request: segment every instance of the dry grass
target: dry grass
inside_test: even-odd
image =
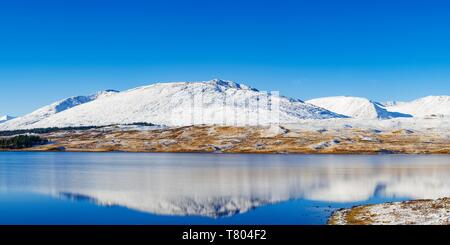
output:
[[[84,131],[72,131],[64,133],[52,133],[41,135],[55,143],[51,145],[35,147],[27,150],[40,150],[44,151],[65,149],[67,151],[120,151],[143,152],[213,152],[236,153],[282,153],[327,154],[368,154],[391,153],[420,154],[450,154],[450,139],[442,138],[438,135],[418,135],[417,133],[400,131],[383,133],[376,133],[355,129],[342,130],[338,132],[328,131],[324,132],[292,130],[285,130],[279,134],[267,133],[268,128],[254,127],[207,126],[188,126],[158,130],[136,131],[120,131],[119,129],[101,130],[96,129]]]
[[[352,209],[348,212],[346,214],[344,218],[348,223],[348,224],[357,225],[367,225],[372,223],[374,221],[371,219],[372,215],[370,214],[366,214],[369,212],[367,208],[367,206],[360,206]]]

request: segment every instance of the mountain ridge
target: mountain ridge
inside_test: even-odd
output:
[[[74,96],[54,102],[49,105],[44,106],[30,113],[23,116],[14,118],[3,123],[2,126],[3,127],[15,129],[25,128],[30,125],[53,115],[82,104],[90,102],[94,100],[112,95],[119,92],[118,91],[109,89],[109,90],[100,91],[94,94],[86,96]]]
[[[385,108],[383,104],[362,97],[342,96],[334,96],[332,97],[326,97],[314,99],[306,101],[306,102],[326,109],[334,112],[340,114],[353,118],[364,119],[389,119],[403,117],[412,117],[411,115],[400,113],[393,111],[389,111]]]
[[[14,117],[7,115],[2,115],[4,116],[0,116],[0,123],[3,123],[10,120],[14,119],[16,117]]]
[[[435,96],[431,95],[433,96],[429,96],[423,97],[412,101],[399,103],[386,107],[390,110],[394,110],[403,113],[407,113],[412,115],[416,117],[441,116],[450,116],[450,96],[443,95]]]
[[[101,126],[119,124],[144,123],[142,122],[171,126],[180,126],[210,124],[214,125],[219,124],[233,126],[243,126],[280,123],[296,123],[300,120],[311,119],[315,120],[341,118],[368,119],[387,119],[434,116],[450,116],[450,96],[429,96],[408,102],[399,102],[395,101],[380,103],[363,97],[341,96],[326,97],[313,99],[306,101],[300,99],[283,96],[275,92],[265,92],[244,84],[218,79],[208,81],[157,83],[129,89],[121,92],[114,90],[106,90],[87,96],[75,96],[64,99],[38,109],[21,117],[15,118],[8,117],[8,120],[1,121],[0,130],[30,129],[35,128],[85,126]],[[280,109],[275,113],[275,107]]]
[[[260,91],[247,85],[225,80],[215,79],[210,81],[192,82],[158,83],[139,87],[116,93],[112,96],[106,96],[84,103],[80,103],[65,110],[34,120],[29,120],[21,125],[11,123],[1,126],[0,128],[33,128],[104,125],[133,123],[138,122],[146,122],[164,125],[174,125],[181,126],[186,125],[209,124],[240,125],[253,125],[261,123],[266,124],[282,122],[295,122],[301,119],[312,119],[343,118],[344,116],[335,113],[306,103],[300,100]],[[279,105],[279,112],[273,109]]]

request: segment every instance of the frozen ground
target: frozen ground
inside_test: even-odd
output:
[[[398,118],[386,120],[368,119],[341,118],[337,119],[309,120],[302,120],[297,123],[283,124],[282,126],[290,129],[297,130],[315,131],[316,130],[338,130],[349,129],[372,130],[376,130],[384,132],[399,130],[411,130],[423,133],[432,132],[430,131],[448,133],[450,130],[450,117],[428,117],[424,118]]]

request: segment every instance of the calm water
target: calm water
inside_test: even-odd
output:
[[[324,224],[333,209],[363,204],[423,198],[450,197],[450,156],[417,156],[395,155],[356,156],[270,155],[179,154],[109,153],[30,153],[0,152],[0,224]]]

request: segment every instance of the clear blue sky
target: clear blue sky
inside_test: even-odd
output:
[[[107,88],[122,90],[159,81],[192,81],[219,78],[242,82],[262,90],[279,90],[282,94],[303,99],[335,95],[351,95],[368,97],[375,100],[408,100],[427,95],[450,94],[450,1],[379,0],[367,1],[356,0],[264,1],[203,0],[101,1],[97,0],[31,1],[16,0],[0,2],[0,114],[20,115],[59,99],[74,95],[88,94]]]

